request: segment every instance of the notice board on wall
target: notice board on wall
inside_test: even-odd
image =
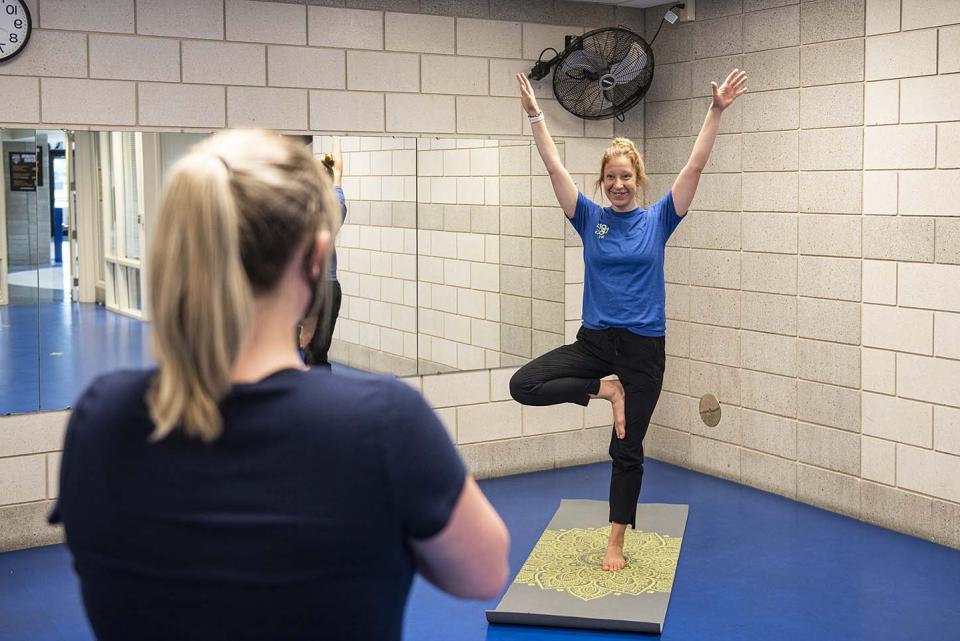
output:
[[[11,191],[36,191],[37,180],[37,175],[36,154],[32,152],[27,153],[21,152],[8,152],[8,163],[10,178]]]

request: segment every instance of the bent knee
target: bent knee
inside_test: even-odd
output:
[[[518,370],[511,378],[509,382],[509,389],[511,397],[517,402],[522,404],[529,399],[533,386],[530,380],[522,375],[522,370]]]

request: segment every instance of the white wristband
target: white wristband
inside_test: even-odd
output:
[[[541,111],[535,116],[528,116],[528,119],[531,124],[538,122],[540,122],[544,120],[544,115],[542,111]]]

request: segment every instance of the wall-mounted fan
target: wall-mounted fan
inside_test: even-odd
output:
[[[616,27],[596,29],[580,36],[567,36],[563,53],[551,48],[544,49],[528,77],[533,80],[542,80],[554,66],[553,85],[555,95],[564,108],[581,118],[595,120],[615,117],[622,121],[624,113],[641,101],[651,85],[654,72],[654,56],[651,48],[665,21],[675,24],[679,18],[678,10],[688,9],[688,19],[692,18],[692,6],[687,8],[687,3],[676,3],[666,13],[649,45],[640,35],[624,27]],[[543,56],[548,50],[557,54],[552,59],[544,61]]]
[[[528,76],[534,80],[541,80],[553,69],[553,89],[558,100],[564,108],[581,118],[595,120],[617,117],[622,120],[625,112],[640,102],[650,87],[654,71],[654,59],[652,49],[641,36],[624,27],[595,29],[581,36],[568,36],[565,49],[549,61],[543,61],[542,56]]]

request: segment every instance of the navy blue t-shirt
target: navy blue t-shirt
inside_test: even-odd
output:
[[[609,207],[602,207],[579,192],[574,216],[570,221],[582,239],[585,269],[582,314],[583,325],[589,329],[625,328],[642,336],[664,336],[666,328],[664,260],[666,241],[682,220],[676,212],[670,191],[661,200],[646,209],[637,208],[627,212],[618,212]]]
[[[223,435],[209,445],[176,432],[155,444],[147,440],[153,429],[144,400],[153,371],[119,372],[100,377],[83,394],[70,417],[62,460],[59,500],[51,520],[61,519],[80,580],[87,614],[100,641],[368,639],[378,641],[399,639],[403,612],[415,568],[407,539],[432,537],[446,525],[465,482],[465,468],[446,431],[418,393],[400,381],[379,376],[282,369],[257,383],[236,385],[221,404]]]

